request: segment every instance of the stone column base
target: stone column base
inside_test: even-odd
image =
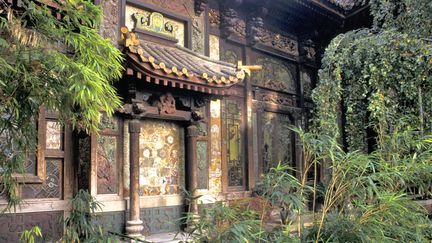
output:
[[[126,231],[127,235],[131,237],[135,237],[139,239],[143,239],[144,238],[141,233],[141,232],[144,228],[143,225],[143,221],[139,220],[135,220],[131,221],[127,221],[126,224]]]

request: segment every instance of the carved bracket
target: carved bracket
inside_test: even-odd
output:
[[[222,11],[220,17],[220,24],[221,34],[222,38],[227,38],[234,34],[240,37],[246,37],[246,26],[244,22],[244,21],[239,18],[237,13],[233,8],[225,7]]]

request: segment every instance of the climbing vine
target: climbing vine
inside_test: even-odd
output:
[[[314,92],[313,98],[317,106],[317,127],[328,134],[339,134],[335,129],[343,117],[345,138],[349,149],[359,149],[365,151],[372,146],[377,147],[384,145],[386,135],[398,130],[411,129],[422,135],[429,133],[432,129],[432,31],[430,27],[432,22],[432,3],[428,0],[406,0],[402,1],[390,0],[371,0],[370,4],[374,22],[372,29],[361,29],[342,34],[335,38],[327,48],[322,63],[322,68],[319,73],[320,83]],[[340,114],[344,111],[344,117]]]

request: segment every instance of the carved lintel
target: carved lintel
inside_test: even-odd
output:
[[[204,12],[206,7],[208,3],[208,0],[195,0],[194,4],[195,10],[196,15],[199,16],[200,16],[202,12]]]
[[[158,100],[156,103],[157,106],[159,110],[160,115],[161,114],[171,114],[175,113],[176,109],[175,104],[175,100],[171,93],[167,93],[165,94],[160,96],[159,102]]]

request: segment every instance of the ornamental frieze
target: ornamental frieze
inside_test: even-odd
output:
[[[278,105],[290,106],[294,106],[296,105],[296,101],[294,96],[281,94],[280,93],[263,91],[264,90],[261,90],[255,94],[255,99],[259,101],[270,103]]]
[[[288,37],[261,27],[259,27],[257,31],[258,32],[255,36],[255,39],[256,43],[260,43],[264,45],[268,46],[281,51],[292,55],[297,56],[299,55],[298,48],[298,42]]]

